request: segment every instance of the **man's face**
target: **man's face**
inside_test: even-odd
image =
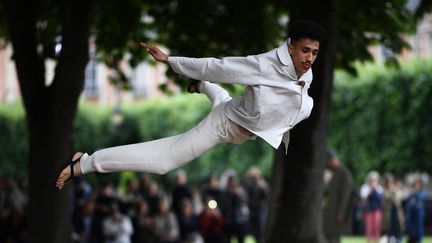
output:
[[[327,160],[327,165],[328,165],[330,169],[335,170],[337,170],[338,169],[340,165],[340,161],[339,161],[338,157],[334,156],[333,157]]]
[[[292,44],[288,44],[288,50],[293,62],[295,69],[296,73],[298,77],[310,69],[317,56],[319,49],[319,41],[307,38],[303,38],[296,41]]]

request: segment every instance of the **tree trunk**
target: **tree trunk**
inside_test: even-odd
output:
[[[56,170],[62,162],[70,158],[72,144],[73,122],[75,117],[79,95],[83,85],[85,66],[88,60],[88,41],[92,1],[80,0],[61,1],[62,21],[62,49],[57,63],[55,77],[50,87],[45,84],[45,76],[44,59],[37,50],[38,45],[36,24],[37,20],[37,10],[41,7],[37,1],[5,0],[7,20],[13,46],[15,63],[21,91],[24,103],[29,134],[29,159],[28,163],[29,181],[29,242],[48,243],[71,242],[71,205],[68,196],[68,190],[57,192],[54,187],[54,178]]]
[[[328,33],[327,39],[320,46],[319,56],[313,67],[313,82],[309,92],[314,100],[314,107],[310,117],[296,126],[291,132],[291,139],[287,155],[283,146],[277,150],[273,166],[271,186],[272,194],[270,201],[270,214],[265,236],[265,242],[315,243],[323,241],[321,230],[321,202],[323,186],[323,173],[325,156],[331,83],[332,82],[337,39],[336,16],[332,11],[316,13],[307,18],[309,14],[299,11],[297,15],[292,13],[291,17],[301,16],[302,19],[314,20],[324,26]]]

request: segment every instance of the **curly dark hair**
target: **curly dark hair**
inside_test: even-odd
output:
[[[324,28],[321,26],[317,24],[310,21],[304,20],[298,20],[290,22],[288,27],[289,33],[288,37],[291,39],[291,43],[293,43],[298,40],[303,38],[307,38],[321,42],[325,40],[327,34]]]

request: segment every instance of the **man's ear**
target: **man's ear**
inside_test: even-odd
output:
[[[292,44],[288,44],[288,51],[290,55],[292,55],[294,50],[294,46]]]

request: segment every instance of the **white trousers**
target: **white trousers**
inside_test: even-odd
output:
[[[81,168],[83,174],[91,172],[117,172],[124,171],[147,172],[164,174],[181,166],[202,155],[217,144],[229,142],[239,144],[247,140],[255,139],[257,137],[252,134],[226,117],[225,108],[227,103],[232,99],[226,90],[215,84],[203,81],[200,84],[200,92],[206,94],[212,103],[212,110],[200,123],[190,130],[185,133],[179,135],[146,142],[115,147],[99,150],[89,156],[86,154],[82,157],[80,162]]]

